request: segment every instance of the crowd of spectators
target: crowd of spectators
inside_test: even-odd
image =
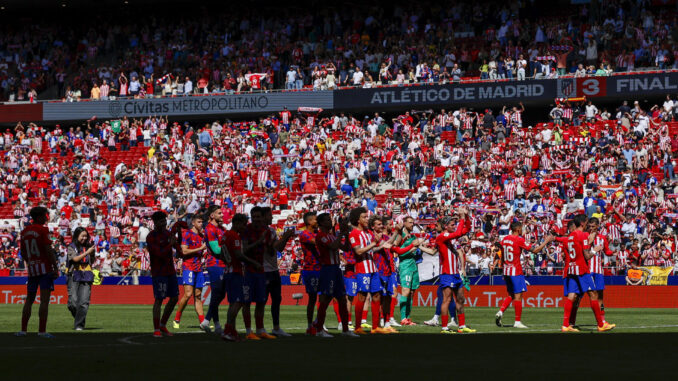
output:
[[[106,21],[96,18],[80,20],[64,29],[59,18],[29,25],[6,25],[0,38],[0,99],[22,101],[35,99],[42,90],[55,85],[58,98],[70,101],[126,96],[140,97],[276,89],[333,89],[343,86],[368,87],[389,84],[448,82],[466,77],[489,79],[514,78],[556,78],[562,75],[607,75],[614,71],[632,71],[639,67],[677,68],[676,9],[649,1],[611,0],[579,5],[516,0],[507,2],[396,3],[384,8],[374,5],[328,6],[317,11],[309,9],[282,9],[253,11],[247,8],[222,10],[203,8],[187,19],[179,12],[154,9],[143,16],[146,22],[138,24],[139,10],[129,9],[130,15]]]
[[[533,126],[524,124],[526,110],[522,104],[478,112],[462,108],[451,110],[409,111],[388,120],[378,113],[357,120],[353,115],[292,114],[288,110],[252,121],[216,121],[199,126],[158,117],[104,121],[92,120],[83,125],[49,130],[34,124],[16,126],[0,135],[0,148],[4,149],[0,166],[0,206],[11,202],[19,230],[27,221],[27,210],[40,202],[50,209],[50,222],[62,265],[72,230],[79,226],[88,228],[97,246],[97,266],[104,275],[144,274],[149,267],[144,243],[152,223],[146,216],[157,208],[167,211],[170,223],[189,218],[209,204],[222,205],[226,224],[235,213],[247,213],[256,205],[273,207],[278,229],[299,225],[301,214],[307,210],[342,212],[361,204],[371,213],[391,215],[397,222],[407,215],[416,218],[420,235],[434,232],[432,222],[463,204],[471,208],[474,238],[468,256],[469,274],[486,274],[499,271],[497,244],[513,219],[523,220],[528,242],[537,243],[550,231],[563,233],[568,219],[580,212],[598,218],[610,242],[610,256],[604,257],[607,274],[622,274],[631,266],[678,264],[675,156],[678,151],[678,104],[668,95],[664,103],[643,111],[638,101],[607,112],[590,102],[563,102],[546,115],[533,116],[544,121]],[[563,262],[561,247],[551,244],[542,252],[524,257],[527,274],[558,274]],[[8,227],[0,232],[0,271],[16,274],[22,267],[16,243],[17,228]],[[282,272],[295,272],[302,258],[298,241],[292,241],[279,257]],[[109,159],[120,150],[132,160]]]

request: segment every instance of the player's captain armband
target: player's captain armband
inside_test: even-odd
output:
[[[643,272],[642,270],[634,269],[629,269],[627,273],[628,278],[631,280],[638,281],[636,280],[641,280],[643,276]]]

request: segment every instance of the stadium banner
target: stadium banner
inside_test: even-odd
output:
[[[38,103],[20,102],[10,103],[0,104],[0,123],[16,123],[19,121],[38,121],[42,120],[43,114],[43,103]]]
[[[612,308],[678,308],[678,287],[672,286],[659,287],[645,286],[607,286],[605,292],[605,306]],[[100,285],[92,288],[91,304],[97,304],[148,305],[153,304],[153,293],[151,285],[129,286]],[[525,306],[533,308],[562,308],[564,301],[563,290],[562,286],[530,286],[523,297]],[[507,294],[504,286],[472,286],[470,292],[466,292],[466,305],[470,307],[498,307]],[[282,286],[282,305],[305,305],[308,299],[303,285]],[[23,304],[25,299],[26,287],[15,285],[0,286],[0,304]],[[413,301],[415,306],[428,307],[435,307],[437,286],[423,286],[414,293]],[[67,304],[67,289],[65,285],[56,285],[51,297],[50,304]],[[583,297],[582,306],[589,306],[589,297]],[[209,290],[205,290],[205,298],[209,297]],[[183,293],[182,286],[179,293]]]
[[[655,73],[632,75],[624,75],[607,77],[606,93],[605,95],[613,97],[622,97],[627,96],[631,97],[634,94],[642,93],[644,95],[663,95],[669,93],[675,93],[678,89],[678,72],[665,72],[663,73]]]
[[[334,92],[334,108],[339,109],[378,109],[402,107],[441,106],[453,105],[476,106],[482,107],[497,104],[512,103],[534,101],[552,102],[556,95],[557,80],[531,80],[529,81],[510,81],[490,83],[458,83],[439,85],[415,85],[396,87],[339,90]]]
[[[223,95],[208,95],[200,96],[133,99],[124,99],[92,101],[44,103],[42,115],[44,121],[76,120],[89,119],[95,116],[99,119],[113,119],[125,116],[130,117],[142,117],[151,115],[164,116],[219,115],[258,113],[282,111],[284,106],[290,109],[306,106],[318,107],[325,109],[333,109],[333,91],[300,91],[298,92],[258,93]]]
[[[647,285],[658,286],[663,286],[667,285],[668,281],[668,276],[673,272],[674,268],[672,267],[646,266],[640,268],[647,272]]]

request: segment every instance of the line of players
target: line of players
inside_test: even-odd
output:
[[[309,298],[307,313],[308,325],[307,333],[322,337],[332,337],[324,328],[326,310],[333,299],[343,335],[353,337],[368,333],[361,323],[366,300],[370,297],[372,313],[371,333],[380,334],[394,333],[392,298],[396,293],[394,255],[400,255],[401,325],[410,325],[411,290],[417,287],[416,269],[408,268],[408,257],[416,248],[440,258],[439,306],[443,333],[454,333],[448,326],[450,309],[457,315],[459,333],[476,332],[465,325],[464,290],[469,285],[465,274],[464,245],[458,240],[472,230],[468,210],[461,207],[454,215],[441,218],[437,224],[438,234],[432,247],[412,233],[413,220],[407,217],[402,224],[394,225],[388,217],[373,216],[369,219],[366,208],[354,208],[346,219],[333,218],[329,213],[303,215],[305,228],[299,235],[305,252],[303,278]],[[223,216],[220,206],[211,206],[205,213],[194,216],[190,226],[178,222],[168,231],[165,212],[153,213],[154,229],[147,238],[155,303],[153,307],[154,337],[172,336],[166,325],[178,300],[178,284],[173,259],[174,254],[184,257],[183,272],[185,292],[174,320],[177,328],[188,300],[193,296],[201,328],[209,332],[211,320],[223,340],[240,340],[234,324],[241,309],[248,339],[257,340],[289,336],[280,326],[281,282],[277,264],[277,254],[297,232],[291,228],[279,237],[272,225],[271,208],[254,207],[251,212],[251,224],[243,213],[234,215],[230,231],[223,228]],[[611,330],[616,326],[606,322],[602,303],[604,286],[600,253],[611,255],[606,237],[598,233],[600,222],[580,214],[568,223],[567,235],[562,237],[548,236],[542,244],[532,249],[521,236],[522,226],[518,221],[511,224],[511,234],[501,240],[504,275],[509,293],[496,316],[497,325],[502,326],[503,313],[512,302],[517,313],[514,327],[527,328],[521,321],[523,293],[527,290],[520,259],[522,250],[538,252],[555,239],[565,248],[564,293],[566,297],[562,332],[576,332],[575,323],[578,306],[583,295],[588,293],[599,331]],[[39,337],[53,337],[46,332],[48,305],[58,268],[47,227],[47,208],[35,207],[30,212],[32,222],[20,233],[21,251],[29,272],[26,303],[22,312],[21,330],[16,336],[25,336],[38,288],[41,292]],[[205,249],[208,253],[205,263],[212,291],[208,312],[204,317],[199,293],[204,284],[201,260]],[[264,329],[264,307],[270,296],[273,328],[272,335]],[[221,328],[218,307],[227,294],[229,303],[226,325]],[[254,302],[256,333],[251,330],[251,306]],[[355,328],[350,327],[351,304],[355,306]],[[313,319],[317,295],[320,295],[316,318]],[[161,316],[162,303],[169,299]]]
[[[443,333],[476,332],[465,325],[464,304],[465,267],[464,258],[455,248],[455,241],[470,231],[468,211],[462,208],[456,216],[442,219],[438,224],[440,232],[433,247],[428,247],[428,241],[412,233],[414,220],[407,217],[401,225],[394,225],[388,217],[370,216],[365,208],[354,208],[346,219],[339,219],[328,214],[306,213],[303,218],[305,228],[299,232],[289,228],[280,237],[272,226],[271,208],[254,207],[251,212],[251,224],[245,215],[238,214],[233,217],[231,230],[222,229],[223,219],[220,207],[210,207],[204,216],[196,215],[191,222],[190,230],[167,230],[165,214],[158,212],[152,216],[156,228],[147,238],[156,304],[154,308],[154,336],[171,335],[166,326],[175,304],[180,303],[173,322],[175,328],[179,328],[182,313],[192,295],[201,328],[209,332],[211,321],[216,331],[226,340],[239,340],[235,326],[237,313],[241,310],[246,331],[245,338],[255,340],[289,336],[280,326],[281,285],[276,253],[284,248],[290,238],[297,234],[304,253],[302,275],[309,301],[307,308],[307,334],[323,337],[332,337],[325,329],[326,310],[332,301],[342,334],[351,337],[368,333],[379,334],[396,333],[395,326],[416,324],[409,318],[412,300],[410,291],[399,298],[402,319],[399,325],[393,318],[393,296],[397,294],[397,280],[394,255],[400,256],[400,284],[408,291],[418,288],[418,277],[414,254],[417,248],[440,257],[443,322]],[[171,252],[173,247],[184,257],[183,270],[184,295],[179,302],[177,280],[172,275]],[[201,261],[204,250],[208,253],[205,263],[212,291],[208,312],[204,316],[200,298],[201,290],[205,283]],[[270,335],[263,327],[264,307],[270,296],[273,327]],[[459,324],[456,332],[448,329],[447,312],[452,301]],[[226,296],[229,302],[226,324],[221,328],[218,306]],[[372,312],[372,325],[363,322],[367,302]],[[250,305],[255,304],[255,321],[256,331],[252,332]],[[165,298],[169,298],[164,314],[160,316],[160,308]],[[355,307],[355,324],[351,325],[351,307]],[[203,230],[204,218],[208,221]]]

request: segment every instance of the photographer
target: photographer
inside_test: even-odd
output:
[[[94,279],[94,275],[91,266],[95,259],[95,247],[92,242],[89,234],[85,228],[78,227],[73,234],[73,241],[68,247],[68,255],[70,279],[68,292],[69,294],[69,308],[74,317],[74,329],[78,331],[84,330],[86,318],[90,302],[91,288]]]

